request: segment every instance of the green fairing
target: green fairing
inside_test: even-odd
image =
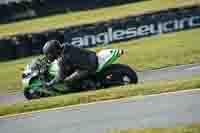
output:
[[[41,81],[40,81],[37,79],[33,79],[32,81],[31,79],[30,85],[32,89],[37,89],[39,85],[40,87],[42,85]]]
[[[102,69],[111,64],[119,58],[119,49],[114,49],[113,48],[112,53],[109,59],[108,57],[108,61],[105,62],[105,64],[99,64],[98,68],[96,72],[98,73],[102,71]]]
[[[114,51],[112,56],[105,65],[106,66],[111,64],[116,61],[119,57],[118,54],[119,56],[118,52],[119,54],[119,50],[117,49],[112,50]]]

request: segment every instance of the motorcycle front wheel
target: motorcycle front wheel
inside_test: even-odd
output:
[[[38,91],[33,90],[35,89],[30,88],[26,88],[25,90],[24,88],[24,95],[26,99],[30,100],[34,99],[38,99],[44,96]]]

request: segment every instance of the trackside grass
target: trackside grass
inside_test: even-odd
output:
[[[128,42],[119,43],[119,45],[112,45],[95,49],[98,50],[104,48],[122,48],[127,50],[127,53],[119,59],[118,63],[127,64],[138,71],[154,69],[159,68],[183,64],[200,63],[200,45],[198,45],[200,41],[199,34],[200,36],[200,29],[195,29],[193,30],[180,32],[163,35],[137,40],[128,41]],[[33,59],[33,57],[26,58],[12,61],[4,62],[0,62],[0,95],[12,92],[20,91],[22,90],[20,82],[21,72],[23,67]]]
[[[200,29],[196,29],[194,30],[186,31],[175,33],[157,36],[140,40],[136,40],[120,43],[117,45],[111,45],[102,48],[122,48],[127,50],[127,53],[119,59],[118,63],[127,64],[133,68],[139,71],[159,68],[183,64],[200,63],[200,45],[198,45],[200,41],[200,37],[196,37],[200,34]],[[11,92],[15,92],[21,90],[21,86],[20,79],[22,68],[34,58],[32,57],[11,61],[5,62],[0,63],[0,94],[3,94]],[[103,47],[95,49],[96,50],[103,49],[101,48]]]
[[[116,99],[128,97],[145,95],[162,93],[166,92],[170,92],[183,90],[199,88],[200,86],[200,77],[195,77],[195,78],[184,80],[168,81],[164,81],[156,83],[148,83],[137,85],[132,85],[117,87],[113,87],[113,88],[95,91],[85,92],[79,93],[60,96],[47,98],[40,99],[36,100],[21,102],[15,104],[9,105],[0,105],[0,116],[4,115],[9,114],[21,113],[30,111],[60,107],[78,104],[82,103],[86,103],[105,100]]]
[[[106,8],[99,9],[95,10],[91,10],[79,12],[68,13],[54,16],[50,16],[46,17],[23,21],[9,24],[4,24],[0,25],[0,36],[2,36],[13,35],[17,33],[36,32],[52,29],[58,28],[62,28],[66,26],[78,25],[83,24],[94,23],[100,21],[104,21],[108,20],[127,16],[135,14],[147,12],[152,11],[158,11],[162,9],[167,9],[169,8],[182,6],[189,5],[199,4],[200,0],[165,0],[164,2],[160,0],[148,0],[141,2],[128,4],[126,5],[117,6]]]
[[[122,131],[118,130],[114,130],[110,132],[107,133],[199,133],[200,131],[200,124],[190,124],[192,125],[180,126],[172,128],[155,128],[139,129],[134,129],[120,130]]]

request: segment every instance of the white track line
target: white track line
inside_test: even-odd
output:
[[[116,99],[110,100],[100,101],[94,102],[83,104],[74,105],[61,107],[48,109],[45,109],[37,111],[25,112],[26,113],[12,114],[8,115],[0,116],[0,119],[2,119],[14,117],[29,115],[35,113],[45,112],[49,111],[53,111],[67,109],[71,110],[76,109],[77,109],[78,106],[79,108],[85,106],[100,104],[105,103],[122,102],[126,102],[134,100],[138,100],[142,98],[152,97],[161,96],[171,95],[175,94],[179,94],[193,92],[199,92],[200,90],[200,88],[196,88],[198,89],[187,90],[172,92],[163,93],[159,94],[146,95],[142,96],[135,96],[126,98]]]

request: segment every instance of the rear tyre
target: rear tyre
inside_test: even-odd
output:
[[[107,87],[115,85],[122,85],[133,84],[137,84],[138,82],[138,77],[136,73],[132,68],[127,65],[121,64],[115,64],[111,65],[105,68],[104,72],[103,73],[103,81],[102,79],[105,88],[106,87]]]

